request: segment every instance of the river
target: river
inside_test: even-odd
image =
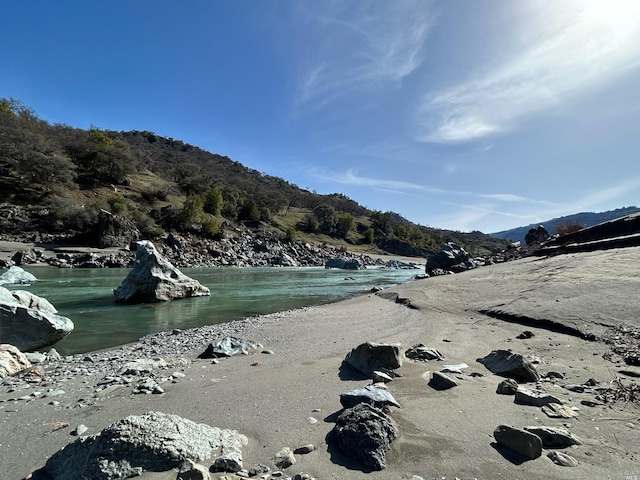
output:
[[[29,287],[19,287],[45,298],[55,306],[61,315],[68,317],[76,324],[74,331],[54,347],[62,354],[83,353],[132,342],[147,334],[178,328],[183,329],[227,322],[256,315],[333,302],[366,293],[374,286],[387,287],[409,281],[423,270],[409,270],[374,268],[352,271],[317,268],[231,268],[227,267],[180,269],[186,274],[210,288],[211,296],[149,304],[121,305],[114,302],[113,291],[128,274],[129,269],[63,269],[26,267],[40,280]]]

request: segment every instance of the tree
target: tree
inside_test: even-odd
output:
[[[335,230],[337,235],[342,238],[346,237],[349,231],[353,229],[355,225],[355,219],[351,214],[347,213],[341,213],[336,216],[335,226]]]
[[[221,214],[222,209],[224,201],[222,193],[220,189],[214,186],[206,195],[204,201],[204,211],[212,215],[216,216]]]

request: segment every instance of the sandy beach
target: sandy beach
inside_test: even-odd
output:
[[[20,390],[4,385],[0,387],[0,469],[2,478],[48,478],[39,470],[51,455],[76,438],[70,434],[81,423],[88,428],[86,435],[93,435],[122,417],[153,411],[176,414],[193,421],[239,431],[250,439],[243,452],[244,465],[266,464],[274,470],[273,457],[281,448],[313,444],[316,451],[296,457],[297,462],[284,471],[283,478],[304,472],[318,479],[411,479],[415,476],[425,479],[640,479],[640,409],[637,402],[598,403],[592,390],[580,393],[562,387],[583,384],[593,378],[600,387],[638,384],[640,367],[625,364],[604,339],[613,338],[620,328],[639,329],[640,247],[599,252],[526,259],[485,267],[460,274],[419,280],[381,292],[333,304],[258,317],[222,326],[155,335],[135,345],[44,364],[45,380]],[[340,393],[367,385],[371,381],[354,379],[340,366],[349,350],[366,341],[402,343],[403,350],[421,342],[443,353],[445,362],[404,360],[399,377],[386,385],[402,408],[391,407],[390,414],[397,424],[400,436],[392,445],[385,470],[371,472],[337,452],[329,435],[340,407]],[[497,349],[507,349],[536,359],[537,370],[543,377],[537,386],[555,395],[578,414],[574,419],[550,418],[537,407],[515,404],[513,396],[495,394],[501,379],[475,360]],[[561,450],[578,460],[575,468],[556,465],[545,454],[532,461],[516,461],[494,442],[493,431],[501,423],[521,428],[538,425],[563,427],[582,439],[583,443]],[[98,384],[120,367],[126,358],[162,358],[168,365],[156,373],[160,378],[179,370],[180,376],[163,384],[163,395],[134,395],[130,384],[101,395]],[[227,333],[262,343],[264,351],[222,359],[217,364],[197,357],[205,347]],[[460,386],[441,392],[428,386],[429,373],[462,361],[469,367],[454,377]],[[34,390],[61,389],[57,405],[48,404],[51,398],[28,397]],[[176,471],[145,473],[142,479],[175,480]],[[525,329],[534,334],[528,339],[517,338]]]

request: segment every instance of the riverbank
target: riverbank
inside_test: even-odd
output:
[[[639,247],[616,250],[522,260],[479,268],[464,273],[420,280],[380,292],[334,304],[257,317],[229,324],[152,335],[133,345],[41,364],[45,372],[40,381],[0,386],[0,469],[6,479],[17,479],[43,466],[47,458],[75,438],[70,433],[81,423],[88,428],[86,435],[99,433],[106,426],[129,415],[154,411],[175,414],[197,422],[236,430],[250,438],[242,453],[246,467],[264,463],[274,469],[273,457],[281,448],[313,444],[317,450],[305,455],[296,455],[297,463],[285,470],[285,477],[304,472],[316,478],[381,479],[444,478],[479,479],[622,479],[638,477],[640,410],[637,401],[608,403],[597,400],[610,388],[638,386],[639,366],[625,364],[621,343],[632,345],[640,311]],[[445,362],[416,362],[406,359],[388,388],[402,407],[390,409],[400,434],[387,456],[386,470],[365,473],[360,466],[334,450],[330,435],[342,392],[366,385],[368,381],[352,379],[341,371],[342,360],[351,349],[366,341],[401,342],[403,350],[421,342],[442,352]],[[496,349],[506,349],[534,358],[542,378],[537,386],[556,396],[578,416],[570,419],[550,418],[538,407],[516,404],[512,396],[496,395],[496,388],[501,379],[475,360]],[[493,431],[501,423],[515,426],[546,425],[566,428],[583,440],[582,444],[561,450],[578,460],[577,467],[558,467],[544,454],[531,462],[515,460],[494,444]],[[164,394],[133,394],[138,382],[118,384],[121,368],[131,359],[164,359],[153,371]],[[259,342],[265,347],[255,353],[223,359],[218,362],[196,358],[208,344],[228,334]],[[459,386],[438,392],[427,385],[429,373],[462,361],[470,366],[454,377]],[[175,480],[176,472],[146,473],[143,479]],[[34,395],[48,390],[65,392],[54,396]],[[593,378],[596,387],[584,387]]]

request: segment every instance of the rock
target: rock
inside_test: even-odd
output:
[[[0,286],[0,343],[12,344],[21,351],[30,351],[51,345],[65,338],[74,328],[73,322],[66,317],[57,314],[57,310],[45,299],[28,292],[20,290],[10,291]]]
[[[515,393],[515,397],[514,402],[518,404],[541,407],[553,403],[562,404],[561,400],[554,396],[545,392],[537,390],[532,390],[522,387],[518,387]]]
[[[432,360],[437,360],[441,361],[444,360],[444,356],[435,348],[427,347],[422,344],[416,344],[410,348],[405,352],[405,356],[410,359],[427,361]]]
[[[272,258],[271,264],[275,266],[298,267],[300,264],[289,255],[285,253],[281,253],[281,254]]]
[[[350,408],[362,403],[366,403],[372,405],[377,408],[381,408],[385,406],[394,406],[400,408],[400,404],[395,399],[387,390],[386,390],[369,385],[363,388],[351,390],[343,393],[340,396],[340,403],[345,408]]]
[[[540,377],[534,365],[523,357],[522,355],[513,353],[507,350],[495,350],[483,358],[478,358],[476,361],[482,364],[493,373],[499,375],[511,378],[519,382],[531,382],[539,380]]]
[[[307,444],[294,449],[293,453],[302,455],[311,453],[315,450],[315,446],[312,444]]]
[[[79,424],[76,428],[76,429],[71,432],[71,435],[77,436],[81,436],[85,433],[87,432],[88,428],[83,424]]]
[[[332,268],[352,270],[356,270],[361,269],[363,265],[358,259],[352,258],[341,257],[341,258],[336,257],[328,259],[325,263],[325,268]]]
[[[493,435],[497,443],[531,460],[540,457],[542,453],[542,440],[536,435],[527,431],[506,425],[499,425],[494,431]]]
[[[445,374],[440,372],[433,372],[431,379],[428,385],[437,390],[441,391],[449,389],[458,386],[457,382]]]
[[[198,357],[204,359],[214,358],[229,357],[240,354],[248,355],[252,349],[253,350],[264,348],[261,344],[250,340],[242,339],[231,336],[226,336],[214,344],[210,344]]]
[[[382,411],[370,405],[361,403],[351,408],[347,409],[338,416],[333,432],[338,450],[347,456],[359,461],[367,468],[373,470],[383,470],[386,465],[386,454],[390,448],[392,443],[398,436],[397,429],[391,419]]]
[[[200,464],[196,463],[189,459],[187,459],[180,467],[176,480],[210,480],[211,477],[207,468]]]
[[[35,364],[43,363],[47,358],[48,357],[44,354],[39,352],[25,352],[24,354],[29,361],[30,363]]]
[[[393,379],[394,378],[385,372],[379,370],[375,370],[372,374],[372,381],[375,383],[388,383],[392,381]]]
[[[569,446],[582,444],[581,440],[566,429],[558,427],[540,426],[528,426],[523,429],[540,437],[544,448],[564,448]]]
[[[550,236],[546,229],[541,225],[540,226],[531,228],[525,236],[525,241],[526,245],[530,245],[542,243],[550,238]]]
[[[452,242],[449,242],[442,246],[440,250],[431,255],[427,260],[425,268],[428,275],[438,275],[440,270],[458,272],[464,271],[475,267],[474,263],[467,252],[460,246]]]
[[[547,457],[556,464],[560,466],[569,467],[575,467],[579,465],[578,461],[572,456],[562,452],[552,451],[547,454]]]
[[[241,452],[237,451],[229,451],[217,457],[214,462],[211,468],[211,471],[220,472],[233,472],[231,473],[239,472],[243,467],[242,457]]]
[[[22,352],[14,346],[9,344],[0,344],[0,379],[14,375],[32,366],[30,362]]]
[[[465,363],[461,363],[457,364],[443,365],[441,369],[441,372],[446,373],[463,374],[464,369],[470,367]]]
[[[550,403],[541,407],[542,410],[548,417],[553,418],[562,418],[566,419],[578,417],[578,412],[567,406],[554,403]]]
[[[402,366],[402,359],[400,351],[402,344],[396,343],[383,344],[371,342],[366,342],[358,346],[349,352],[345,358],[345,362],[368,377],[371,377],[374,371],[382,368],[387,369],[396,369]]]
[[[37,281],[37,278],[33,275],[25,271],[21,268],[17,266],[11,266],[7,271],[0,275],[0,285],[8,285],[31,284]]]
[[[187,460],[204,460],[210,456],[214,448],[238,450],[247,443],[247,438],[234,430],[224,430],[203,424],[199,424],[175,415],[171,415],[155,412],[150,412],[144,415],[132,415],[116,422],[96,435],[79,438],[50,457],[45,466],[46,471],[56,480],[75,480],[85,478],[94,480],[121,479],[140,475],[146,471],[163,471],[179,467]]]
[[[100,248],[113,247],[128,247],[131,243],[141,239],[141,234],[133,222],[123,217],[112,214],[105,210],[101,210],[98,216],[98,241]]]
[[[515,337],[518,339],[529,339],[533,337],[534,337],[534,333],[530,331],[526,330],[527,331],[524,331]]]
[[[274,459],[274,464],[279,468],[285,469],[297,462],[293,453],[289,447],[285,447],[275,454]]]
[[[210,290],[197,281],[186,276],[160,255],[152,243],[145,240],[137,243],[136,257],[133,269],[114,292],[116,301],[122,303],[137,303],[166,301],[189,297],[210,295]]]
[[[506,395],[515,395],[518,388],[518,384],[515,380],[511,379],[505,379],[498,384],[496,392],[497,394]]]
[[[15,253],[11,258],[15,265],[17,266],[37,263],[39,255],[35,250],[31,249],[32,250],[21,250]]]

